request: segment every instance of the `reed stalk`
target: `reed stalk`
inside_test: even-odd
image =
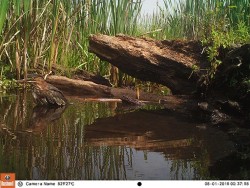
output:
[[[2,30],[5,22],[6,14],[8,10],[9,2],[8,0],[1,0],[0,3],[0,35],[2,34]]]

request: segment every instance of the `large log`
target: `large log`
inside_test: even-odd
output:
[[[101,59],[107,61],[120,69],[124,72],[139,79],[159,83],[168,86],[174,94],[190,94],[196,90],[196,84],[199,79],[199,72],[193,71],[197,68],[201,70],[207,67],[207,63],[204,56],[201,54],[202,48],[200,42],[194,41],[185,42],[181,41],[158,41],[151,39],[130,37],[122,35],[112,36],[98,34],[96,35],[91,35],[89,39],[89,51],[94,53]]]

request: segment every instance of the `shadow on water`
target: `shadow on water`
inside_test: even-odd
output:
[[[18,93],[0,98],[0,172],[15,172],[18,179],[48,179],[52,180],[61,179],[91,180],[122,179],[158,179],[162,180],[175,179],[209,179],[222,177],[220,173],[214,173],[220,161],[235,153],[234,143],[228,140],[228,135],[218,129],[205,124],[195,123],[175,113],[160,109],[151,111],[144,109],[128,113],[122,113],[120,109],[121,104],[113,102],[86,102],[70,101],[74,104],[63,108],[34,107],[29,91],[19,91]],[[225,179],[230,177],[226,175]]]
[[[39,133],[43,131],[50,123],[51,122],[56,120],[60,118],[66,107],[67,106],[57,107],[38,106],[33,107],[32,116],[30,119],[29,126],[29,128],[25,130],[28,131],[33,132],[37,132]]]

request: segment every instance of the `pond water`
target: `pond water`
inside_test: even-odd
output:
[[[19,91],[6,95],[0,95],[0,172],[16,172],[17,179],[40,180],[65,180],[69,179],[76,180],[144,180],[177,180],[216,179],[249,179],[249,158],[239,159],[239,150],[236,146],[236,142],[224,131],[218,128],[161,108],[157,106],[146,106],[141,109],[132,110],[118,102],[85,102],[72,99],[70,105],[64,108],[52,108],[35,106],[33,102],[29,91]]]

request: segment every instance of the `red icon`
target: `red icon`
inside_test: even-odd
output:
[[[15,188],[15,173],[1,173],[0,186],[0,188]]]

